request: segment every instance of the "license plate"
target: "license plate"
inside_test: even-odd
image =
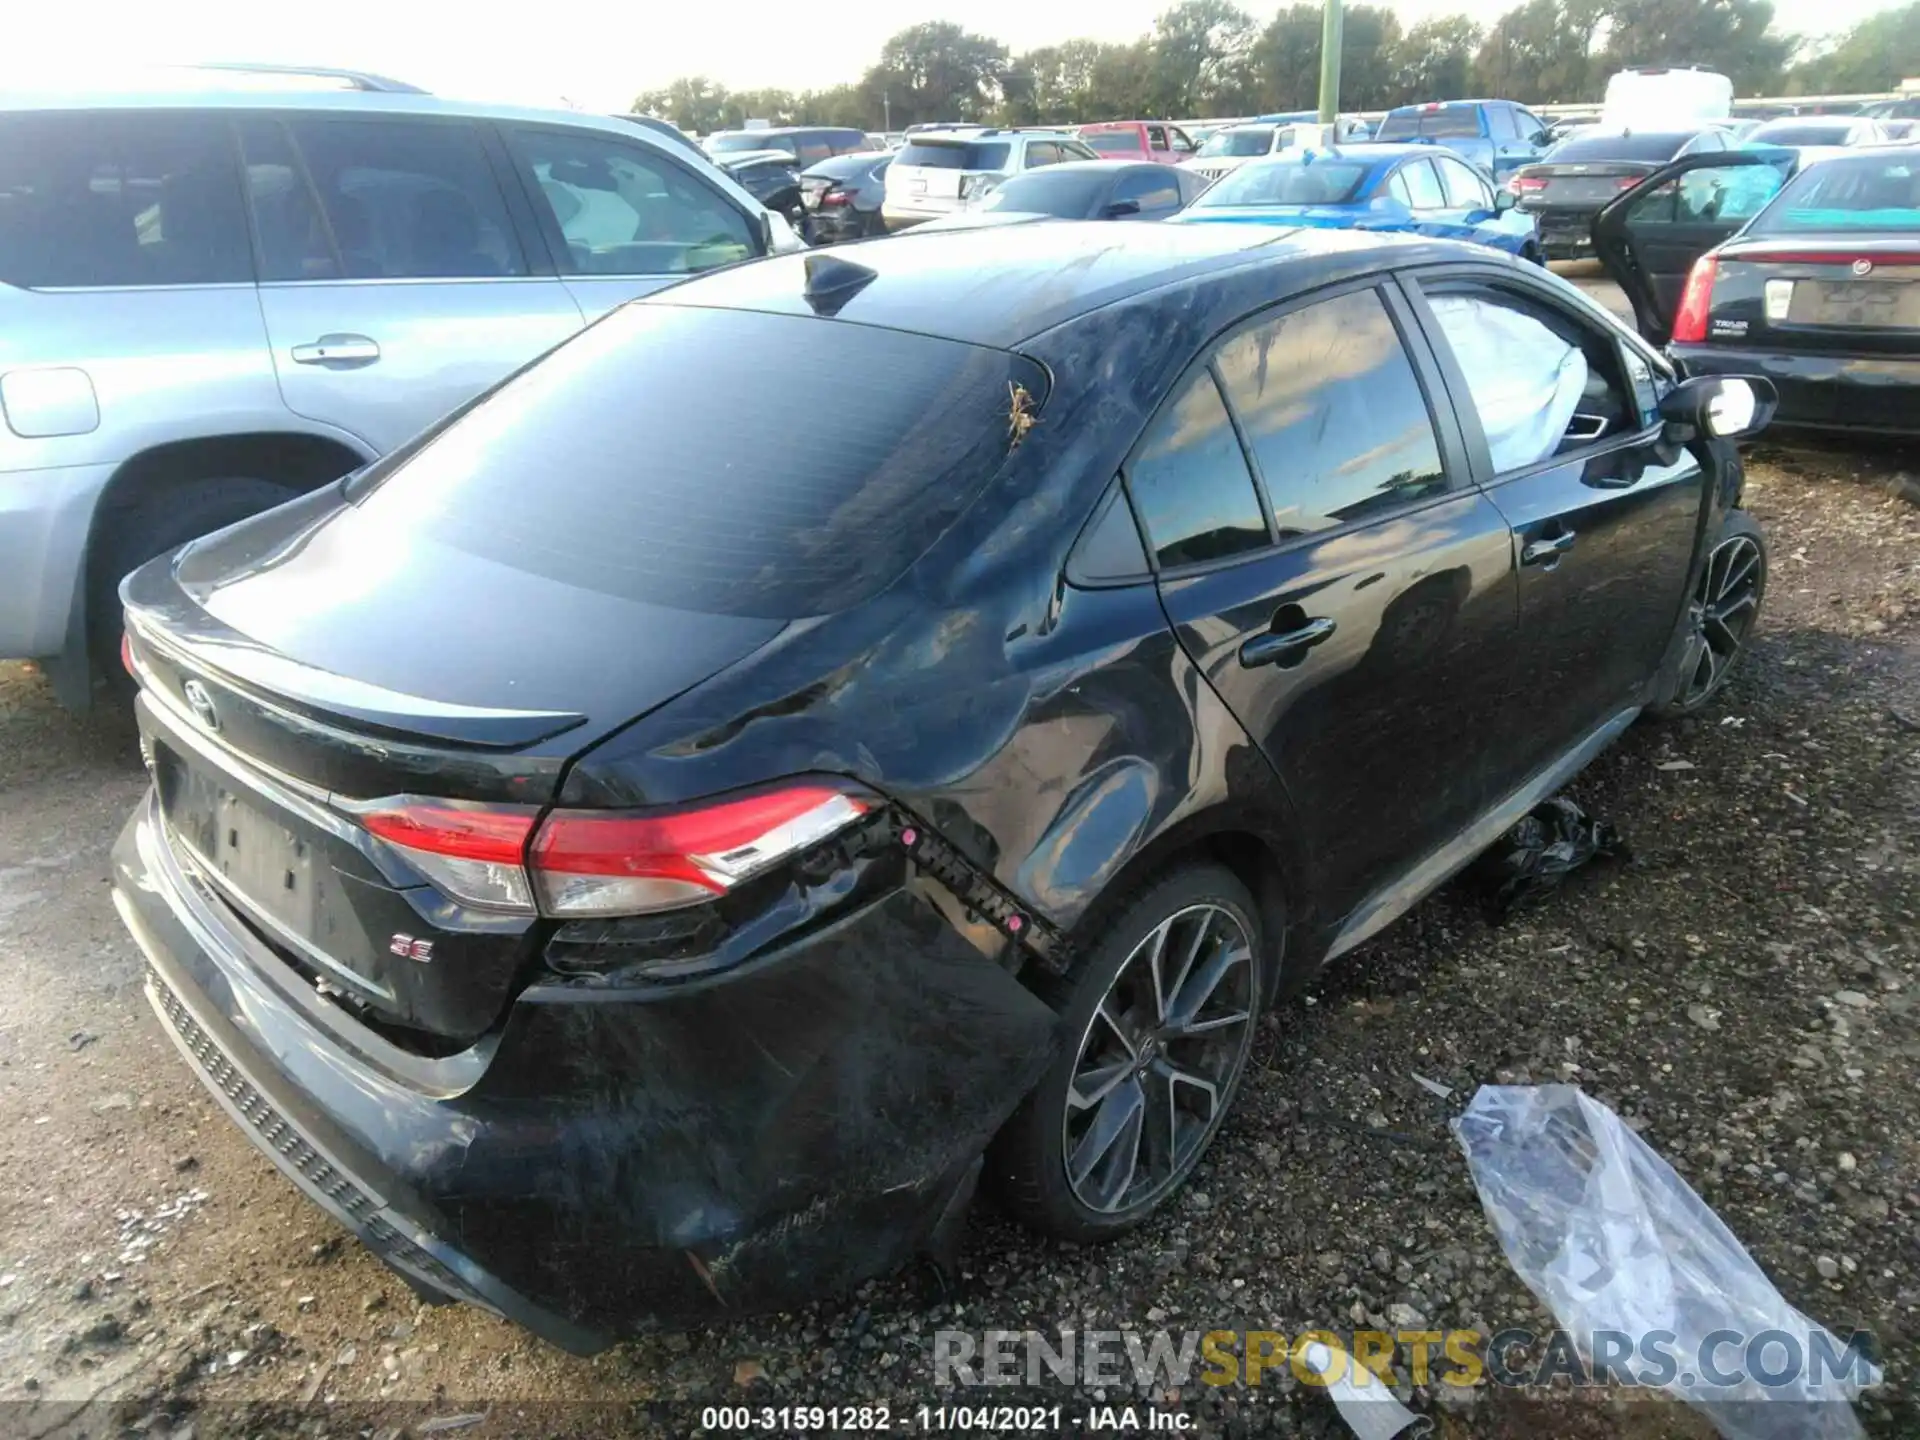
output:
[[[1802,282],[1795,284],[1790,316],[1793,321],[1821,325],[1902,328],[1920,327],[1920,286],[1909,282]]]
[[[294,933],[304,937],[314,934],[321,876],[327,872],[310,845],[246,799],[205,774],[175,761],[173,784],[162,787],[167,823],[197,861],[262,911]]]
[[[1551,180],[1543,194],[1547,202],[1566,204],[1597,203],[1608,200],[1620,192],[1619,181],[1614,178]]]
[[[923,178],[915,178],[910,181],[910,193],[916,196],[924,196],[927,191],[927,181]]]

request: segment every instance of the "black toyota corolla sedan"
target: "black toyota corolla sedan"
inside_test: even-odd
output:
[[[638,1323],[792,1305],[950,1244],[978,1183],[1043,1232],[1091,1241],[1138,1223],[1182,1186],[1232,1105],[1260,1016],[1319,967],[1382,929],[1579,770],[1644,710],[1694,710],[1718,690],[1754,622],[1767,572],[1732,439],[1766,423],[1767,387],[1725,377],[1679,382],[1663,358],[1560,280],[1481,248],[1341,232],[1065,223],[890,240],[722,271],[622,308],[370,469],[141,568],[123,586],[150,789],[115,850],[115,902],[146,955],[159,1020],[235,1122],[301,1188],[429,1296],[481,1304],[582,1351]]]

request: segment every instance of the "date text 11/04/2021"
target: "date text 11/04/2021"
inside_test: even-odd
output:
[[[1185,1433],[1194,1427],[1194,1417],[1179,1411],[1128,1405],[1063,1406],[979,1405],[920,1406],[910,1411],[896,1412],[888,1405],[830,1406],[790,1405],[760,1406],[709,1406],[701,1412],[701,1430],[710,1433],[804,1433],[808,1432],[878,1434],[893,1432],[914,1433],[1057,1434],[1069,1428],[1087,1433],[1110,1431]]]

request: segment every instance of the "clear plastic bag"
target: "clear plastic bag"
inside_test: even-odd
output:
[[[1481,1088],[1454,1127],[1482,1202],[1510,1264],[1571,1337],[1584,1362],[1593,1366],[1595,1338],[1606,1332],[1631,1338],[1636,1353],[1611,1376],[1654,1384],[1705,1413],[1728,1440],[1850,1440],[1863,1434],[1849,1402],[1880,1373],[1862,1357],[1854,1367],[1814,1364],[1813,1355],[1844,1356],[1848,1346],[1786,1302],[1733,1234],[1664,1159],[1609,1110],[1571,1085]],[[1640,1345],[1653,1332],[1669,1332],[1673,1374],[1664,1380],[1641,1363]],[[1759,1379],[1748,1373],[1748,1342],[1769,1331],[1784,1337],[1760,1353]],[[1802,1363],[1789,1374],[1787,1345],[1796,1347]],[[1742,1384],[1713,1383],[1739,1374]]]

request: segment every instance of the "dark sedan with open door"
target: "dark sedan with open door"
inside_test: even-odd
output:
[[[1779,393],[1778,423],[1800,427],[1892,434],[1920,434],[1920,147],[1883,147],[1821,156],[1775,150],[1692,157],[1667,167],[1605,209],[1594,225],[1601,258],[1631,299],[1643,335],[1661,341],[1688,374],[1762,374],[1773,381]]]
[[[1647,131],[1591,131],[1563,140],[1538,162],[1519,169],[1506,184],[1521,210],[1535,217],[1541,249],[1548,260],[1583,258],[1593,254],[1591,225],[1603,205],[1678,156],[1726,151],[1731,143],[1719,127],[1704,126],[1687,129]]]
[[[1576,774],[1645,710],[1689,714],[1713,702],[1756,619],[1767,569],[1733,440],[1767,423],[1765,382],[1678,379],[1663,358],[1564,281],[1480,246],[1307,229],[1062,222],[884,239],[718,271],[625,306],[368,470],[148,564],[122,585],[149,790],[114,850],[114,902],[149,961],[146,988],[166,1032],[243,1132],[295,1183],[429,1296],[483,1305],[583,1351],[649,1317],[708,1318],[806,1302],[953,1242],[979,1180],[1025,1223],[1081,1243],[1119,1234],[1168,1203],[1222,1130],[1263,1020],[1285,993],[1392,922]],[[856,417],[798,445],[810,417]]]

